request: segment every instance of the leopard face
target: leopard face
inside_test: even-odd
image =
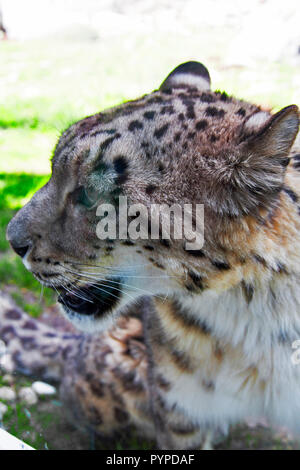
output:
[[[26,267],[43,284],[56,290],[64,312],[72,322],[83,329],[94,331],[111,321],[123,305],[145,294],[162,297],[199,296],[204,289],[225,289],[242,281],[242,267],[252,257],[258,228],[276,206],[283,185],[290,150],[298,130],[299,120],[297,106],[289,106],[273,116],[256,106],[230,97],[223,93],[210,91],[210,75],[203,65],[194,61],[178,66],[167,78],[158,90],[135,100],[86,118],[74,124],[61,135],[54,152],[51,178],[16,215],[8,225],[7,237],[15,251],[21,256]],[[96,209],[104,203],[119,210],[119,197],[127,198],[129,204],[142,204],[149,212],[153,204],[204,205],[204,246],[198,249],[187,249],[186,239],[165,239],[159,234],[158,238],[133,239],[128,236],[99,239],[97,228],[100,219]]]

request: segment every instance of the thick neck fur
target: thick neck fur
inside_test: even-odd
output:
[[[200,322],[204,322],[207,328],[215,338],[234,347],[240,346],[246,356],[259,360],[261,356],[269,355],[276,346],[285,344],[289,347],[292,355],[292,342],[300,338],[300,324],[299,277],[293,276],[287,278],[267,281],[256,288],[250,303],[245,302],[243,288],[238,286],[221,293],[210,291],[205,292],[197,298],[188,297],[180,299],[181,308]]]
[[[287,346],[292,355],[292,342],[300,338],[300,292],[299,288],[300,266],[300,221],[298,204],[299,180],[298,174],[290,164],[282,190],[278,198],[277,207],[269,213],[264,213],[264,222],[256,218],[246,217],[224,232],[221,238],[221,244],[231,269],[210,274],[207,281],[207,288],[200,294],[187,295],[179,294],[175,296],[177,313],[183,318],[193,319],[195,323],[204,324],[214,338],[234,347],[241,347],[245,355],[255,361],[265,355],[270,357],[277,346]],[[183,341],[181,345],[185,349]]]
[[[292,362],[293,342],[300,339],[299,278],[293,275],[285,278],[261,283],[254,292],[251,302],[247,304],[241,287],[237,286],[220,293],[210,290],[197,297],[183,297],[175,302],[175,306],[169,310],[165,306],[161,308],[161,323],[166,339],[174,351],[181,351],[181,356],[186,363],[190,365],[190,369],[183,374],[183,378],[175,372],[177,386],[185,396],[185,406],[191,417],[195,417],[198,401],[204,404],[210,419],[222,428],[224,421],[237,421],[249,416],[266,416],[270,423],[285,425],[299,433],[298,413],[299,409],[299,398],[300,368]],[[202,380],[206,383],[213,383],[213,393],[200,393],[198,387]],[[168,402],[173,403],[175,397],[171,396]],[[178,328],[180,321],[182,329],[178,335]],[[200,413],[195,419],[203,419]],[[219,400],[212,401],[217,395]],[[174,319],[177,313],[180,319]]]

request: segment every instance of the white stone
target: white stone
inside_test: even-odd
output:
[[[7,348],[4,342],[5,341],[0,340],[0,356],[4,356],[2,355],[6,354]]]
[[[9,387],[4,386],[0,387],[0,399],[8,401],[13,401],[16,399],[16,395],[15,391],[11,388]]]
[[[13,384],[14,380],[14,377],[13,376],[9,374],[5,374],[2,378],[2,380],[5,384],[6,383],[10,385]]]
[[[6,372],[10,374],[13,372],[14,372],[14,364],[10,354],[5,354],[2,356],[0,356],[0,369],[2,369]]]
[[[18,392],[18,396],[20,400],[24,402],[28,405],[35,405],[38,401],[38,399],[36,394],[34,390],[30,387],[22,387]]]
[[[37,381],[32,384],[32,388],[37,395],[45,395],[49,396],[54,395],[56,394],[56,390],[55,387],[44,382],[38,381]]]
[[[8,408],[5,404],[0,402],[0,420],[2,420],[3,416],[4,416],[8,409]]]

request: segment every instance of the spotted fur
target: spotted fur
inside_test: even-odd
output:
[[[210,92],[210,75],[203,65],[192,62],[180,66],[169,75],[158,90],[143,97],[79,121],[64,132],[55,149],[50,180],[15,217],[9,224],[7,234],[12,246],[22,257],[25,265],[43,284],[54,287],[68,299],[67,289],[82,297],[92,291],[93,305],[86,303],[84,312],[65,304],[64,313],[75,325],[92,333],[101,328],[105,332],[71,339],[69,356],[56,355],[64,368],[62,392],[78,420],[101,433],[107,433],[131,423],[155,436],[160,448],[193,448],[200,445],[207,433],[226,432],[230,425],[248,416],[266,416],[273,423],[284,424],[299,433],[300,393],[300,369],[291,362],[292,344],[300,335],[299,303],[300,211],[299,142],[296,138],[299,127],[299,115],[297,106],[289,106],[275,114],[221,92]],[[202,248],[191,251],[184,240],[171,239],[143,240],[122,239],[102,241],[97,238],[95,207],[101,202],[113,202],[118,195],[125,195],[132,203],[167,204],[203,203],[205,210],[205,242]],[[14,363],[24,369],[34,370],[31,352],[44,346],[55,354],[56,347],[65,348],[68,342],[59,336],[55,341],[36,332],[24,335],[25,321],[6,314],[4,308],[0,324],[0,333],[13,352]]]

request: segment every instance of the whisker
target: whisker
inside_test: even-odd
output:
[[[86,289],[85,288],[85,286],[80,286],[82,287],[78,286],[79,287],[75,286],[75,288],[82,290]],[[112,289],[117,290],[121,292],[122,292],[122,290],[112,286]],[[90,286],[94,286],[97,284],[95,283],[90,283]],[[117,282],[111,281],[115,284],[120,284]],[[102,284],[105,288],[105,286],[108,287],[104,284]],[[65,278],[67,281],[69,280],[65,277]],[[104,281],[106,280],[104,279],[100,279]]]
[[[97,286],[100,286],[102,291],[107,293],[117,298],[119,298],[118,297],[106,290],[102,288],[104,287],[102,286],[107,287],[107,284],[99,283],[99,281],[105,281],[107,280],[103,278],[99,279],[89,278],[97,282],[94,282],[90,283],[90,285],[98,289],[99,287]],[[121,289],[118,288],[114,286],[110,286],[110,288],[119,292],[122,294],[128,295],[130,298],[134,300],[134,298],[129,295],[125,290]],[[119,282],[113,281],[108,281],[111,283],[115,284],[119,284]],[[86,289],[83,287],[80,288],[84,291]],[[82,277],[86,277],[87,279],[87,276],[80,276]],[[89,295],[92,295],[90,292]],[[102,299],[101,299],[102,301],[104,300]]]
[[[104,292],[107,293],[112,296],[118,299],[119,299],[119,296],[115,295],[108,291],[106,291],[102,286],[104,285],[101,283],[97,283],[99,284],[93,284],[93,285],[96,289]],[[133,300],[135,300],[134,297],[130,296],[130,294],[129,294],[123,290],[115,288],[116,287],[112,287],[110,288],[118,291],[122,294],[126,294],[130,298]]]
[[[136,278],[155,279],[163,279],[176,277],[180,277],[181,276],[171,275],[158,276],[144,275],[127,275],[126,273],[125,277],[128,278]],[[85,274],[98,276],[99,274],[102,275],[107,275],[106,273],[96,272],[83,271],[79,273],[79,272],[72,271],[65,267],[66,270],[74,274]],[[122,271],[119,270],[119,274],[109,274],[110,277],[119,277],[122,275]]]
[[[147,290],[128,284],[122,282],[122,287],[124,286],[130,288],[128,289],[133,289],[147,295],[154,296],[163,300],[167,297],[163,297],[148,290]],[[107,281],[107,279],[105,278],[100,278],[97,276],[91,276],[87,275],[67,269],[66,270],[72,273],[77,275],[80,278],[90,279],[90,280],[98,282],[99,281]],[[112,281],[110,278],[109,282],[114,284],[118,284],[120,283],[116,281]],[[122,292],[128,295],[130,294],[124,290],[119,290]]]
[[[72,295],[76,296],[77,297],[81,300],[88,301],[86,302],[94,303],[91,300],[87,299],[82,295],[78,292],[78,288],[76,293],[76,287],[75,285],[75,290],[69,289],[68,288],[66,285],[67,284],[62,284],[63,288]]]
[[[109,270],[112,270],[119,271],[119,268],[110,266],[106,266],[102,264],[91,264],[81,263],[71,262],[69,263],[75,266],[88,267],[98,268],[96,267],[98,267]],[[126,269],[131,268],[133,269],[137,267],[146,266],[152,265],[152,263],[141,263],[143,264],[130,265],[126,265]]]
[[[74,272],[75,271],[68,270],[68,271],[81,277],[81,278],[92,279],[90,280],[101,281],[105,281],[108,280],[104,278],[100,278],[96,276],[93,276],[82,273]],[[156,295],[150,291],[122,282],[122,286],[128,287],[129,289],[133,289],[149,295]],[[115,281],[109,280],[109,282],[115,284],[119,284],[119,282]]]
[[[52,287],[56,292],[59,298],[60,295],[55,286],[51,281],[50,283]],[[63,299],[63,298],[62,296],[62,301],[65,306],[67,307]]]
[[[88,292],[87,293],[87,289],[84,286],[78,287],[73,284],[73,288],[74,287],[76,291],[76,289],[88,294],[88,295],[93,297],[99,300],[99,299],[94,293]],[[73,292],[76,296],[91,303],[93,303],[93,301],[89,299],[87,299],[83,296],[77,293]],[[104,292],[114,297],[118,298],[120,297],[118,297],[106,290],[102,289],[103,291]],[[64,276],[62,276],[66,281],[72,283],[69,279]],[[123,293],[121,290],[113,287],[115,290],[119,290],[122,294]],[[103,299],[100,300],[106,304],[108,303],[103,300]],[[65,286],[64,287],[65,289]]]

